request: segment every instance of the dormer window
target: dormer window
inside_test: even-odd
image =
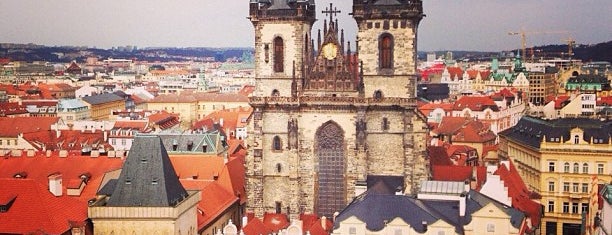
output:
[[[575,135],[574,138],[574,144],[579,144],[580,140],[579,142],[579,135]]]

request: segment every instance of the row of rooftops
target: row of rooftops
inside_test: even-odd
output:
[[[578,128],[582,130],[582,141],[592,144],[603,144],[607,145],[611,143],[612,139],[612,120],[601,120],[585,118],[564,118],[552,120],[546,120],[528,116],[524,116],[515,126],[499,133],[500,135],[518,142],[523,143],[535,148],[540,148],[542,143],[547,142],[562,143],[568,141],[574,141],[572,134],[574,129]]]

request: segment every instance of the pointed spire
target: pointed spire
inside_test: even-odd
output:
[[[171,207],[175,206],[184,200],[189,195],[179,181],[176,173],[169,158],[166,150],[161,140],[158,136],[137,136],[134,141],[117,182],[117,185],[106,205],[111,206],[128,206]]]
[[[324,20],[324,29],[323,34],[326,35],[327,35],[328,28],[327,24],[327,20]]]
[[[341,33],[341,39],[340,44],[341,50],[343,53],[344,49],[344,40],[345,42],[344,35],[344,31],[342,28]]]
[[[317,51],[320,51],[321,49],[321,45],[322,47],[321,42],[321,31],[319,28],[318,33],[318,47]]]

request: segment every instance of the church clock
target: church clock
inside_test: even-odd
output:
[[[328,43],[322,47],[322,49],[323,57],[328,60],[332,60],[336,58],[337,54],[337,46],[333,43]]]

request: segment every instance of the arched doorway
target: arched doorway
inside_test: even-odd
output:
[[[330,219],[334,212],[338,212],[346,206],[346,186],[344,174],[345,173],[346,163],[344,137],[344,132],[339,125],[332,121],[328,121],[321,126],[316,133],[315,152],[318,159],[319,167],[318,173],[317,196],[317,202],[316,209],[319,216],[326,216]]]

